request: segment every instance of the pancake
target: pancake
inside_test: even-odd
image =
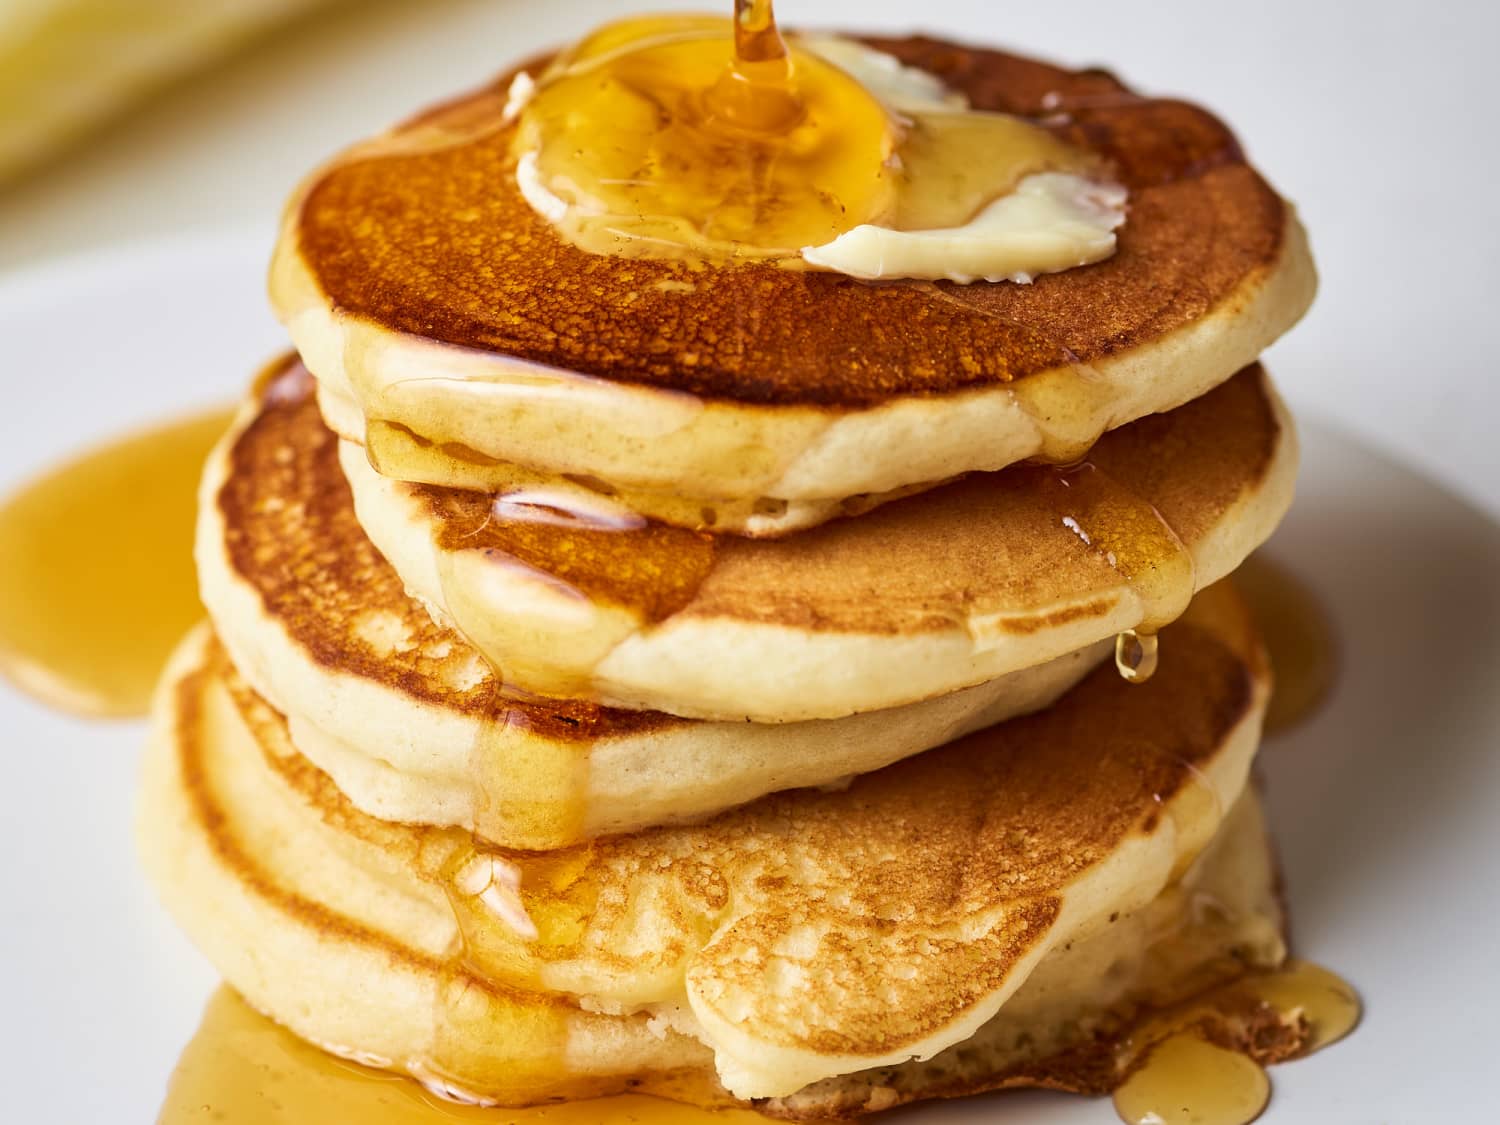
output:
[[[705,507],[718,528],[773,533],[839,514],[841,502],[927,484],[1037,456],[1069,460],[1104,430],[1194,399],[1247,364],[1303,314],[1316,287],[1306,240],[1290,208],[1248,164],[1233,134],[1208,112],[1183,102],[1141,97],[1101,70],[1071,71],[1012,55],[926,39],[871,40],[873,46],[938,76],[977,108],[1025,115],[1105,160],[1129,192],[1129,212],[1113,258],[1021,284],[860,283],[842,276],[759,265],[627,260],[587,254],[565,242],[518,194],[504,110],[512,74],[359,146],[311,177],[289,204],[272,271],[272,300],[309,367],[325,386],[330,423],[352,441],[371,436],[388,474],[453,486],[506,487],[519,470],[569,476],[631,493],[635,509],[696,526]]]
[[[776,725],[685,720],[661,713],[612,709],[581,701],[508,698],[490,666],[459,634],[435,624],[362,532],[337,463],[337,441],[307,404],[309,381],[284,361],[273,366],[208,463],[201,494],[197,556],[201,595],[240,673],[290,721],[297,744],[362,810],[391,820],[466,826],[490,841],[516,848],[551,849],[603,834],[710,814],[778,789],[833,783],[1053,701],[1105,656],[1106,643],[974,687],[910,706],[841,719]]]
[[[987,730],[829,792],[805,790],[768,798],[695,827],[662,828],[544,855],[476,849],[463,831],[402,827],[364,817],[292,749],[281,719],[242,687],[205,632],[188,642],[161,693],[141,824],[148,867],[172,909],[237,989],[302,1035],[504,1102],[572,1095],[704,1068],[708,1044],[721,1082],[737,1098],[788,1097],[813,1082],[931,1057],[968,1039],[1020,998],[1038,972],[1050,988],[1030,994],[1042,1007],[1080,986],[1097,1005],[1099,981],[1080,980],[1079,965],[1109,966],[1124,951],[1110,946],[1119,919],[1147,909],[1188,872],[1242,793],[1268,691],[1268,673],[1244,605],[1221,585],[1169,633],[1184,655],[1149,684],[1133,688],[1102,668],[1050,710]],[[1054,1028],[1028,1027],[1029,1041],[1059,1048],[1080,1029],[1068,1019]],[[1106,1009],[1131,992],[1131,983],[1105,973]],[[1010,1027],[1005,1067],[1016,1065],[1028,1037]],[[1261,957],[1280,945],[1258,909]],[[1214,911],[1244,940],[1250,916]],[[1169,980],[1194,971],[1187,960],[1165,959]]]
[[[1067,474],[1026,465],[970,478],[778,541],[704,535],[638,520],[623,526],[584,512],[390,480],[371,469],[358,446],[345,442],[340,458],[361,525],[417,598],[460,631],[518,688],[543,695],[598,698],[612,704],[703,718],[776,722],[829,718],[917,702],[1032,667],[1131,629],[1156,629],[1178,613],[1194,591],[1228,574],[1270,535],[1292,500],[1297,453],[1290,421],[1263,371],[1255,366],[1186,406],[1111,431],[1094,447],[1084,468]]]

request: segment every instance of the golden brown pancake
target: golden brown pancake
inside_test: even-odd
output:
[[[1265,668],[1243,607],[1220,587],[1175,632],[1196,659],[1137,692],[1100,673],[1051,711],[987,731],[833,793],[803,792],[770,799],[699,827],[653,830],[601,846],[540,855],[474,850],[464,833],[390,825],[362,815],[292,749],[280,718],[243,689],[203,634],[186,647],[162,693],[140,827],[149,867],[171,906],[239,990],[305,1036],[463,1090],[512,1102],[698,1079],[695,1100],[714,1096],[699,1038],[711,1045],[730,1090],[792,1092],[797,1076],[849,1074],[797,1109],[864,1104],[875,1086],[902,1101],[934,1088],[1067,1077],[1059,1047],[1076,1047],[1075,1078],[1090,1060],[1094,1085],[1120,1077],[1111,1032],[1135,1006],[1244,968],[1229,955],[1238,947],[1259,965],[1281,956],[1269,872],[1214,884],[1246,909],[1194,911],[1196,861],[1241,787],[1266,697]],[[468,866],[481,857],[493,864],[500,894],[469,901]],[[618,1000],[626,977],[663,1000]],[[932,1065],[870,1073],[868,1068],[936,1055]],[[984,1054],[941,1052],[976,1035]],[[536,928],[530,939],[510,931],[516,910]],[[1187,880],[1176,902],[1162,894],[1176,877]],[[458,959],[456,920],[469,942]],[[592,979],[587,994],[564,985]]]
[[[393,481],[372,471],[357,446],[346,444],[340,457],[360,523],[413,593],[471,640],[513,685],[541,695],[585,696],[703,718],[776,722],[835,717],[927,699],[1041,663],[1137,627],[1158,628],[1199,589],[1229,573],[1272,532],[1292,499],[1297,453],[1291,422],[1258,365],[1172,412],[1143,419],[1105,434],[1074,474],[1021,465],[968,478],[776,541],[712,536],[647,522],[622,530],[482,494]]]
[[[1309,256],[1291,210],[1250,166],[1230,130],[1206,111],[1183,102],[1140,97],[1103,71],[1074,72],[1017,56],[925,39],[871,41],[881,49],[938,75],[980,108],[1024,115],[1103,158],[1130,192],[1130,212],[1112,259],[1037,279],[1033,284],[868,283],[770,265],[651,261],[591,255],[566,243],[518,194],[503,111],[509,78],[426,113],[321,171],[291,204],[273,276],[273,296],[310,368],[331,390],[334,427],[355,438],[362,419],[451,451],[466,479],[488,460],[595,477],[619,487],[775,503],[846,498],[932,482],[972,469],[992,470],[1046,449],[1054,430],[1076,451],[1104,429],[1194,398],[1250,361],[1304,311],[1314,289]],[[419,470],[454,485],[435,461]]]
[[[336,439],[307,404],[307,376],[276,380],[289,361],[280,361],[267,377],[212,456],[204,475],[197,550],[201,596],[239,671],[291,721],[298,746],[367,812],[394,820],[462,825],[501,845],[551,849],[603,834],[703,816],[780,789],[825,784],[876,768],[995,722],[1049,704],[1104,657],[1100,646],[920,704],[838,720],[774,725],[684,720],[658,712],[620,710],[579,701],[508,697],[498,675],[458,633],[434,623],[362,531],[338,463]]]
[[[1073,360],[1089,363],[1168,334],[1225,300],[1247,276],[1276,262],[1287,233],[1288,207],[1250,166],[1231,131],[1206,111],[1183,102],[1140,97],[1102,70],[1075,72],[1009,54],[926,39],[886,39],[871,44],[944,79],[979,108],[1037,118],[1066,140],[1104,156],[1131,191],[1132,211],[1115,257],[1094,266],[1042,277],[1031,285],[854,284],[844,277],[752,265],[704,267],[593,256],[565,244],[521,198],[508,171],[510,128],[498,128],[465,145],[337,165],[312,184],[297,211],[299,249],[329,299],[342,310],[400,332],[623,382],[637,382],[709,398],[770,405],[870,406],[900,395],[947,393],[1020,379]],[[408,126],[499,114],[512,74],[476,93],[418,116]],[[693,283],[691,291],[662,291],[662,281]]]

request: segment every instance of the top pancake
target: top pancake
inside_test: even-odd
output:
[[[1235,372],[1302,314],[1314,288],[1306,246],[1288,207],[1247,163],[1230,130],[1205,111],[1185,103],[1141,98],[1102,71],[1073,72],[1011,55],[924,39],[875,41],[876,47],[939,76],[978,108],[1034,116],[1065,139],[1103,155],[1130,193],[1130,213],[1112,259],[1022,284],[870,283],[761,263],[713,264],[594,257],[565,243],[518,194],[502,110],[509,76],[353,151],[311,180],[290,208],[272,277],[273,296],[309,366],[353,417],[389,422],[458,452],[469,467],[487,458],[558,472],[592,474],[615,486],[681,491],[701,497],[844,498],[1009,464],[1062,443],[1079,449],[1108,427],[1186,402]],[[928,448],[935,425],[946,425],[942,450]]]

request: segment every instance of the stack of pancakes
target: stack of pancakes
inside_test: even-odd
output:
[[[184,925],[249,1002],[314,1043],[462,1097],[514,1106],[636,1089],[706,1104],[752,1102],[781,1117],[838,1117],[924,1098],[1028,1083],[1097,1092],[1116,1086],[1133,1059],[1131,1031],[1148,1015],[1285,957],[1273,866],[1249,773],[1271,684],[1253,622],[1225,578],[1268,536],[1290,503],[1297,456],[1290,420],[1255,356],[1304,312],[1315,284],[1301,228],[1222,125],[1200,108],[1135,96],[1111,77],[923,39],[871,43],[966,95],[974,107],[1028,115],[1107,159],[1131,196],[1114,257],[1028,284],[867,283],[765,264],[613,259],[576,250],[524,203],[508,164],[512,75],[352,150],[312,178],[290,205],[272,273],[273,298],[300,351],[263,372],[204,477],[197,559],[211,624],[187,638],[162,684],[146,781],[142,842],[153,878]],[[1271,1043],[1275,1012],[1217,1012],[1219,1041]]]

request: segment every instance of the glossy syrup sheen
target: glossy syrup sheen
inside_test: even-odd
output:
[[[644,520],[602,524],[584,513],[544,504],[507,502],[479,493],[425,487],[420,491],[435,518],[446,607],[459,627],[488,655],[503,654],[502,677],[530,692],[587,697],[595,669],[623,639],[688,607],[714,569],[723,538]],[[1157,666],[1157,631],[1183,613],[1196,589],[1196,571],[1191,555],[1158,508],[1101,467],[1087,461],[1067,467],[1019,467],[1010,470],[1021,489],[1035,493],[1053,513],[1053,535],[1076,539],[1115,570],[1139,602],[1141,623],[1117,641],[1116,665],[1130,682],[1148,681]],[[533,621],[525,606],[546,603],[525,597],[524,589],[532,582],[566,590],[577,610],[562,621],[554,610]],[[517,592],[498,610],[494,591],[494,580],[514,583]],[[574,629],[572,644],[558,645],[558,631]],[[476,564],[491,570],[485,581],[474,577]]]
[[[1117,637],[1115,659],[1117,670],[1130,683],[1149,681],[1158,666],[1158,631],[1184,613],[1196,589],[1196,568],[1190,553],[1158,509],[1094,463],[1086,460],[1074,466],[1035,469],[1039,487],[1046,492],[1060,525],[1108,562],[1138,597],[1143,615],[1139,626]]]
[[[221,410],[172,423],[99,447],[46,474],[4,502],[0,515],[0,669],[20,687],[54,707],[86,715],[125,716],[145,713],[158,674],[175,643],[202,614],[191,557],[197,481],[207,452],[225,430],[231,413]]]
[[[441,1125],[458,1121],[486,1125],[748,1125],[767,1119],[744,1110],[711,1111],[650,1097],[624,1096],[514,1110],[469,1106],[439,1098],[412,1080],[334,1057],[302,1041],[253,1010],[228,987],[221,987],[210,1000],[199,1028],[172,1075],[157,1125]]]
[[[594,253],[657,257],[707,253],[796,259],[802,247],[822,245],[863,222],[912,230],[959,226],[1034,171],[1092,169],[1098,161],[1020,118],[935,105],[896,113],[847,72],[793,43],[790,49],[778,30],[769,0],[739,0],[732,23],[698,16],[655,16],[611,25],[575,46],[541,76],[536,92],[521,114],[515,149],[563,211],[550,217],[571,240]]]
[[[232,990],[222,986],[209,1003],[198,1031],[186,1047],[170,1081],[157,1125],[194,1125],[200,1121],[231,1125],[305,1125],[312,1122],[359,1122],[363,1125],[408,1125],[460,1121],[506,1125],[626,1125],[749,1125],[766,1119],[745,1110],[705,1110],[649,1097],[625,1096],[516,1110],[470,1107],[439,1098],[411,1080],[340,1059],[311,1046],[250,1009]],[[1320,1049],[1348,1033],[1358,1021],[1360,1008],[1355,992],[1333,973],[1305,962],[1291,962],[1283,969],[1239,981],[1160,1020],[1152,1030],[1151,1046],[1114,1096],[1116,1111],[1128,1125],[1247,1125],[1265,1108],[1271,1089],[1265,1070],[1247,1054],[1210,1043],[1192,1030],[1192,1024],[1226,997],[1255,996],[1284,1017],[1306,1020],[1299,1053]]]
[[[1139,99],[1101,70],[1068,71],[1014,56],[926,39],[901,39],[872,45],[941,78],[978,108],[1041,120],[1066,143],[1089,149],[1131,193],[1132,207],[1114,258],[1031,285],[851,285],[835,274],[777,269],[691,268],[683,262],[590,255],[571,245],[517,193],[513,126],[498,124],[508,79],[397,132],[388,155],[361,149],[317,178],[290,216],[289,245],[328,301],[347,315],[386,329],[620,382],[653,385],[727,402],[844,407],[872,406],[898,396],[992,387],[1066,365],[1067,353],[1086,364],[1146,345],[1201,317],[1287,253],[1293,229],[1277,193],[1251,172],[1229,129],[1207,113],[1182,101]],[[412,151],[402,144],[437,120],[466,121],[482,109],[497,125],[480,141]],[[300,313],[303,293],[288,291],[284,316]],[[423,429],[425,438],[443,442],[459,434]],[[372,399],[370,417],[392,418]],[[527,392],[518,378],[509,393]]]
[[[1129,1125],[1245,1125],[1260,1115],[1270,1095],[1270,1081],[1264,1069],[1243,1053],[1218,1046],[1189,1031],[1174,1034],[1153,1047],[1143,1066],[1114,1093],[1116,1113]]]
[[[1360,1020],[1361,1003],[1354,989],[1334,973],[1310,962],[1292,960],[1279,970],[1253,975],[1145,1023],[1133,1038],[1140,1053],[1131,1073],[1114,1093],[1114,1108],[1125,1125],[1248,1125],[1264,1111],[1271,1094],[1271,1082],[1262,1064],[1279,1054],[1258,1061],[1254,1042],[1246,1052],[1232,1049],[1203,1036],[1206,1012],[1244,1010],[1246,1004],[1262,1006],[1297,1028],[1297,1055],[1306,1055],[1345,1037]]]

